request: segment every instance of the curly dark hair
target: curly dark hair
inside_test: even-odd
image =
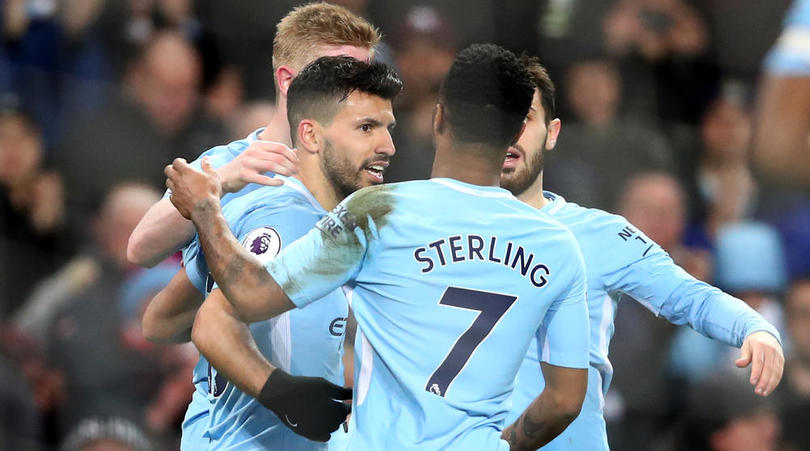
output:
[[[509,145],[516,137],[530,108],[535,86],[529,73],[519,60],[512,52],[494,44],[475,44],[458,53],[442,85],[440,92],[440,102],[444,105],[446,118],[456,139],[467,142],[480,143],[501,147]]]

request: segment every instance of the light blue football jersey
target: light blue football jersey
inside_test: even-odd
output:
[[[210,404],[207,399],[209,388],[207,384],[208,374],[208,363],[202,356],[193,370],[192,381],[196,389],[185,415],[181,430],[181,450],[189,450],[204,449],[208,441],[198,441],[202,433],[207,429],[208,415]],[[264,128],[260,128],[243,139],[234,141],[226,145],[215,146],[202,154],[195,160],[189,164],[196,169],[201,171],[201,160],[206,155],[214,168],[221,167],[234,159],[252,143],[257,140]],[[190,268],[188,264],[192,264],[198,256],[199,246],[190,244],[182,249],[183,260],[190,278],[197,288],[203,293],[207,293],[204,286],[207,275],[207,268]],[[232,200],[251,192],[261,186],[257,184],[249,184],[239,192],[226,194],[220,201],[223,206]],[[171,195],[168,189],[164,197]]]
[[[539,341],[541,359],[557,366],[587,368],[589,337],[583,260],[571,232],[551,217],[524,204],[502,188],[476,186],[453,180],[441,178],[370,187],[356,192],[323,218],[314,229],[267,264],[267,269],[298,308],[308,306],[323,295],[345,284],[358,325],[355,347],[355,384],[348,450],[413,450],[466,449],[509,450],[508,444],[499,437],[509,408],[515,377],[531,341]]]
[[[590,322],[590,362],[588,392],[580,414],[565,431],[542,449],[565,450],[608,450],[607,435],[603,416],[604,398],[612,379],[613,369],[608,358],[608,348],[614,332],[614,319],[618,302],[622,299],[634,299],[656,314],[678,325],[688,324],[704,335],[738,347],[749,333],[764,330],[779,338],[776,329],[743,302],[691,276],[673,262],[666,252],[621,216],[567,202],[560,195],[544,192],[550,202],[541,210],[558,220],[570,229],[580,246],[586,264],[587,280],[587,298]],[[506,423],[513,422],[542,390],[544,386],[536,351],[533,346],[526,355],[517,379],[512,411]]]
[[[765,59],[765,68],[768,73],[784,76],[810,76],[810,0],[795,0],[785,18],[783,31]]]
[[[270,320],[251,324],[250,329],[260,351],[272,364],[291,374],[324,378],[341,386],[343,382],[342,349],[348,308],[345,296],[340,289],[325,294],[319,302],[305,308],[289,312]],[[233,200],[223,208],[223,214],[234,234],[247,249],[263,262],[271,260],[282,248],[306,233],[326,213],[299,180],[283,177],[285,184],[280,187],[263,187]],[[275,415],[252,397],[242,392],[217,373],[214,368],[206,366],[206,383],[197,385],[210,387],[205,397],[210,409],[202,437],[209,450],[275,449],[280,450],[327,450],[327,444],[310,441],[296,434],[281,423]],[[217,287],[208,274],[202,254],[187,266],[189,277],[197,287],[209,291]],[[200,245],[197,240],[191,247]]]

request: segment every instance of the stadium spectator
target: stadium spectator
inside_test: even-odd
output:
[[[2,28],[0,32],[0,96],[17,98],[20,104],[26,107],[36,122],[42,125],[42,134],[49,147],[54,144],[59,135],[59,128],[53,119],[57,116],[59,103],[58,72],[62,63],[62,34],[58,23],[54,16],[57,8],[57,2],[48,0],[33,3],[25,0],[10,0],[2,2],[0,13]]]
[[[255,101],[242,105],[230,121],[230,137],[233,139],[240,139],[248,135],[259,128],[271,122],[276,110],[276,106],[272,102],[262,101]]]
[[[0,321],[6,318],[23,303],[35,285],[44,277],[55,270],[68,258],[73,246],[66,228],[62,183],[58,174],[46,168],[44,144],[40,128],[30,117],[18,111],[6,110],[0,112]]]
[[[98,417],[83,419],[70,433],[62,444],[60,451],[151,451],[155,449],[142,431],[133,423],[125,419],[112,416],[110,417]]]
[[[690,172],[690,192],[693,205],[692,222],[688,228],[685,240],[690,246],[712,250],[717,233],[723,226],[752,217],[756,209],[758,197],[758,187],[750,167],[750,150],[752,131],[752,119],[750,113],[745,107],[742,93],[733,94],[734,89],[729,89],[727,93],[714,101],[703,116],[700,127],[700,156],[696,166]]]
[[[810,449],[810,430],[807,426],[810,422],[810,279],[798,279],[791,284],[786,299],[785,317],[790,347],[788,351],[784,376],[782,384],[775,394],[778,402],[780,417],[783,424],[783,446],[786,451],[796,451]]]
[[[44,449],[45,435],[43,419],[43,412],[47,410],[49,401],[53,399],[46,396],[44,389],[45,378],[37,379],[36,375],[45,376],[45,372],[41,357],[23,336],[4,325],[0,337],[0,450],[35,450]],[[49,393],[58,394],[58,385],[50,385],[57,390]]]
[[[625,83],[625,107],[627,111],[640,115],[653,115],[661,121],[695,124],[703,107],[703,93],[715,83],[716,75],[702,63],[710,43],[705,21],[692,2],[681,0],[616,0],[605,15],[602,24],[605,52],[619,62]],[[682,92],[689,92],[693,95],[684,96]]]
[[[756,396],[749,388],[745,379],[736,373],[720,373],[702,382],[687,392],[687,407],[680,445],[673,449],[686,449],[694,451],[778,451],[781,426],[771,399]]]
[[[397,103],[398,126],[394,131],[397,151],[390,169],[387,173],[387,181],[396,182],[429,178],[434,158],[433,144],[432,119],[440,84],[451,64],[457,48],[457,37],[451,25],[436,8],[429,6],[416,6],[409,10],[402,21],[396,27],[392,35],[392,44],[395,51],[396,63],[406,88]]]
[[[159,360],[127,346],[122,337],[122,323],[119,311],[118,295],[133,270],[126,258],[126,246],[129,235],[146,210],[160,198],[159,192],[145,185],[124,184],[114,188],[106,197],[93,225],[93,241],[86,253],[94,265],[95,275],[68,297],[50,307],[56,310],[51,323],[47,328],[46,347],[50,364],[65,376],[65,399],[60,409],[60,425],[63,431],[69,430],[82,418],[95,415],[123,416],[143,425],[146,408],[159,396],[165,369]]]
[[[566,123],[566,134],[560,141],[557,150],[548,156],[548,163],[556,169],[547,174],[547,186],[554,191],[566,193],[569,200],[585,205],[610,211],[615,208],[622,181],[628,180],[633,174],[645,170],[671,170],[673,163],[670,148],[664,137],[654,127],[621,114],[620,110],[622,99],[621,76],[615,65],[608,60],[596,59],[579,61],[570,67],[565,85],[567,97],[575,117],[572,123]]]
[[[197,112],[197,94],[201,76],[199,58],[193,47],[181,35],[167,32],[156,35],[146,46],[128,74],[122,95],[113,99],[97,114],[73,121],[66,136],[59,156],[61,169],[65,175],[66,193],[70,210],[79,223],[99,205],[101,196],[120,180],[138,180],[159,188],[163,188],[162,169],[175,155],[193,159],[204,149],[221,140],[226,132],[219,122],[204,120]]]

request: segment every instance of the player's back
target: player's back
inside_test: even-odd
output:
[[[581,255],[571,233],[557,221],[524,204],[501,188],[476,186],[445,178],[380,186],[358,192],[344,203],[366,234],[365,256],[353,279],[351,301],[358,323],[355,375],[354,412],[349,449],[509,449],[499,438],[515,376],[531,340],[544,334],[541,325],[548,311],[576,311],[570,328],[583,344],[575,354],[544,341],[545,351],[557,365],[585,368],[587,364],[587,319],[584,303],[584,275]],[[342,215],[339,209],[318,224],[327,234],[352,215]]]

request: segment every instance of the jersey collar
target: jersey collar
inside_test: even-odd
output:
[[[481,197],[510,198],[514,197],[510,192],[502,188],[493,186],[485,186],[475,185],[448,178],[432,178],[428,181],[442,185],[460,192]]]
[[[543,196],[550,201],[540,210],[549,214],[553,214],[561,210],[566,205],[567,201],[561,196],[557,194],[553,193],[549,191],[543,191]]]

